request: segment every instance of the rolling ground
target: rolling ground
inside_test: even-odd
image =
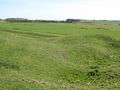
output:
[[[119,90],[120,88],[120,27],[119,22],[99,21],[88,23],[89,22],[76,23],[21,23],[16,23],[0,22],[0,90]]]

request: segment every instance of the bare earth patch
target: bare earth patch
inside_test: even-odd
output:
[[[68,89],[75,89],[79,90],[83,90],[85,89],[81,89],[79,86],[69,85],[59,85],[54,83],[50,83],[42,81],[33,80],[33,79],[24,78],[18,81],[20,82],[22,82],[20,81],[29,83],[33,84],[42,85],[50,87],[56,87]]]

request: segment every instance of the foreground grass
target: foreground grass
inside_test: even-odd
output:
[[[34,23],[10,23],[2,22],[0,25],[0,89],[3,90],[60,90],[65,89],[72,90],[76,90],[76,89],[80,90],[84,89],[87,90],[101,90],[99,89],[105,90],[109,89],[114,90],[119,90],[120,88],[120,33],[120,29],[119,22],[104,22],[82,23],[70,24],[40,23],[42,24]]]

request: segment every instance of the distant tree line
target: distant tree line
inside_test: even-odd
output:
[[[66,21],[62,21],[50,20],[32,20],[21,18],[7,18],[5,21],[13,23],[20,23],[18,22],[22,23],[20,22],[27,23],[64,23]]]
[[[92,23],[96,21],[96,20],[90,20],[78,19],[69,19],[60,21],[58,20],[31,20],[23,18],[9,18],[5,19],[0,19],[0,21],[4,21],[14,23],[75,23],[79,22],[84,23]],[[104,20],[97,20],[98,21],[106,21]],[[120,24],[119,23],[119,25],[120,25]]]
[[[52,20],[31,20],[23,18],[8,18],[6,19],[5,20],[5,21],[13,23],[22,23],[20,22],[27,23],[71,23],[80,22],[80,19],[68,19],[64,21]]]

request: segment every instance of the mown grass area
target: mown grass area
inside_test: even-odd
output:
[[[106,21],[102,22],[98,22],[86,23],[85,22],[81,23],[69,23],[71,24],[63,23],[13,23],[1,22],[0,25],[0,90],[119,90],[120,88],[120,27],[119,22],[110,22]]]

